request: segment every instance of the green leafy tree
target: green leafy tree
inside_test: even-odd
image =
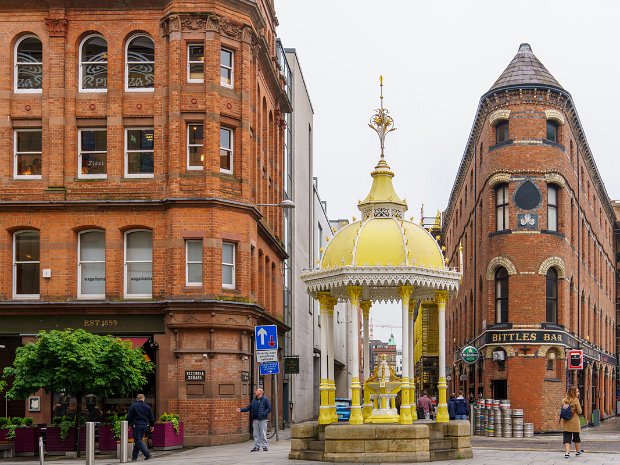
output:
[[[75,420],[76,428],[79,423],[82,410],[82,397],[87,394],[93,394],[105,398],[130,395],[145,385],[147,381],[147,375],[154,370],[154,364],[146,360],[142,349],[132,347],[131,343],[111,336],[96,335],[82,330],[69,330],[42,331],[34,342],[22,346],[17,349],[13,365],[4,369],[3,375],[5,379],[12,378],[12,386],[7,392],[7,397],[14,399],[25,399],[42,388],[47,392],[64,392],[75,396],[77,400],[77,414]]]

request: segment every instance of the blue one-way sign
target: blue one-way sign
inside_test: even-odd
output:
[[[255,326],[255,332],[256,350],[269,350],[278,349],[277,326],[275,325],[265,325],[261,326]]]
[[[279,374],[279,362],[265,362],[260,364],[259,373],[261,376],[268,375],[272,375]]]

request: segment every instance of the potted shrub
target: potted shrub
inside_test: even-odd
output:
[[[13,419],[15,426],[14,434],[15,454],[18,456],[35,456],[38,452],[38,442],[41,435],[41,431],[39,427],[33,425],[33,419],[29,417],[24,417],[26,418]]]
[[[179,415],[170,413],[170,414],[164,412],[160,417],[156,424],[152,433],[152,445],[154,450],[169,450],[182,448],[184,435],[183,424],[179,419]]]
[[[75,450],[76,430],[74,423],[74,419],[69,417],[54,417],[52,421],[52,425],[46,429],[46,452],[52,455],[62,455],[68,452],[72,452]],[[85,427],[80,425],[80,450],[85,450]]]

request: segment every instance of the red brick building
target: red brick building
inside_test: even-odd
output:
[[[461,266],[464,272],[463,282],[457,296],[449,301],[447,313],[448,349],[453,391],[462,386],[468,392],[488,398],[509,399],[513,408],[524,408],[526,422],[534,422],[536,431],[557,430],[558,405],[569,384],[579,384],[588,423],[615,413],[616,346],[614,212],[589,147],[572,98],[537,59],[528,44],[522,44],[516,56],[488,92],[482,96],[443,221],[447,258],[451,266]],[[586,353],[584,370],[567,370],[566,350],[580,347]],[[483,354],[475,365],[467,365],[461,360],[460,349],[467,345],[475,345]]]
[[[272,0],[245,1],[125,0],[26,0],[0,5],[0,185],[0,345],[1,366],[11,362],[15,349],[27,336],[49,328],[79,328],[131,338],[157,363],[157,371],[146,391],[157,412],[177,411],[185,423],[186,444],[213,444],[243,440],[248,434],[248,416],[234,413],[235,407],[248,402],[253,385],[260,383],[253,361],[253,326],[276,323],[284,334],[282,295],[283,225],[281,208],[259,206],[283,200],[284,114],[291,111],[285,80],[278,64],[275,36],[276,19]],[[54,397],[43,394],[41,413],[27,412],[23,402],[10,402],[8,415],[30,415],[38,422],[49,422]],[[108,412],[130,399],[100,400]]]

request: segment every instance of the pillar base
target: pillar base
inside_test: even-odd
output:
[[[354,425],[361,425],[365,422],[364,421],[361,411],[361,407],[358,405],[357,407],[353,406],[351,408],[351,413],[350,415],[349,424]]]
[[[446,404],[443,405],[439,404],[438,407],[436,419],[437,424],[438,423],[445,423],[449,422],[449,416],[448,409]]]
[[[318,420],[319,424],[331,424],[332,422],[331,407],[329,403],[329,384],[327,379],[321,379],[319,390],[320,394],[320,407],[319,416]]]
[[[329,380],[330,385],[329,390],[329,395],[330,415],[333,423],[338,423],[338,418],[335,398],[336,396],[336,387],[335,380]]]

